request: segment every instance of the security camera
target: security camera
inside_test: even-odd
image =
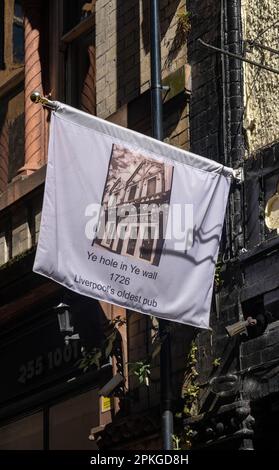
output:
[[[122,383],[123,383],[125,379],[124,378],[120,373],[117,373],[117,374],[113,376],[114,377],[102,387],[103,388],[99,390],[99,396],[103,396],[107,397],[111,395],[116,388]]]
[[[237,322],[231,325],[226,326],[225,328],[227,332],[227,333],[230,337],[238,335],[243,333],[247,334],[247,326],[253,326],[257,325],[257,320],[249,316],[246,320]]]

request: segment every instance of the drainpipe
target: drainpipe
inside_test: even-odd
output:
[[[151,53],[151,105],[152,131],[153,137],[159,140],[163,140],[163,114],[162,91],[161,66],[161,49],[160,26],[160,15],[159,0],[150,0],[150,25]],[[172,451],[173,445],[172,441],[173,429],[172,395],[171,390],[171,364],[170,341],[170,335],[167,331],[168,322],[163,320],[159,320],[159,331],[162,342],[160,356],[160,382],[161,404],[163,449]]]
[[[243,101],[243,74],[242,69],[243,65],[241,61],[237,59],[230,59],[228,67],[229,89],[229,121],[230,143],[230,166],[235,168],[243,162],[245,148],[242,129],[243,125],[244,104]],[[241,16],[241,0],[226,0],[225,19],[227,23],[227,43],[229,51],[237,54],[242,55],[242,39]],[[244,247],[244,189],[243,185],[236,186],[234,192],[231,197],[232,202],[231,206],[232,236],[232,243],[233,254],[237,255],[240,249]],[[244,438],[239,449],[244,449],[253,450],[253,443],[252,439]],[[240,299],[238,298],[238,308],[239,320],[243,319]],[[240,346],[238,350],[239,358],[239,364],[241,363],[240,352]]]
[[[229,80],[229,130],[230,136],[229,163],[234,169],[243,161],[244,153],[244,142],[242,128],[244,107],[243,102],[243,84],[242,63],[239,59],[229,58],[229,72],[228,76]],[[229,51],[241,55],[242,51],[241,11],[240,0],[227,0],[227,4],[225,10],[227,26],[227,43]],[[233,195],[232,214],[232,228],[233,254],[237,255],[240,249],[244,247],[243,212],[243,191],[242,187],[236,187]]]

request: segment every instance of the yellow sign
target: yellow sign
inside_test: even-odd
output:
[[[101,399],[101,412],[106,412],[111,410],[112,408],[113,410],[113,398],[111,397],[106,397],[102,396]]]

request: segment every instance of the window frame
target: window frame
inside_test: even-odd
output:
[[[155,196],[157,193],[157,177],[155,176],[151,176],[147,181],[146,196],[149,197]],[[155,184],[154,192],[149,193],[149,190],[152,189],[152,182],[156,183]]]
[[[17,1],[19,2],[14,1],[14,7],[12,17],[12,61],[14,65],[19,66],[23,66],[24,64],[24,12],[22,4],[22,1]],[[22,59],[16,58],[15,36],[15,27],[21,28],[22,42],[23,49],[22,52]],[[22,19],[18,16],[16,16],[15,11],[16,3],[21,6],[22,12]]]
[[[138,184],[136,183],[134,184],[133,184],[129,187],[128,202],[134,201],[135,200],[136,192],[137,194]],[[134,190],[134,194],[132,194],[132,190],[133,192]],[[132,198],[131,196],[132,195]]]
[[[60,50],[63,54],[63,65],[64,63],[63,72],[63,86],[62,93],[64,101],[72,106],[76,106],[76,103],[73,103],[74,99],[72,92],[73,69],[72,58],[73,51],[75,43],[78,39],[90,33],[95,31],[95,4],[94,6],[94,10],[91,15],[77,23],[73,28],[66,32],[60,35]],[[61,30],[63,31],[64,26],[61,24]],[[63,4],[62,7],[62,17],[64,17],[63,12]]]
[[[4,36],[5,24],[4,18],[5,16],[5,9],[4,0],[0,0],[0,70],[3,70],[5,67],[5,52],[4,54],[5,46],[4,48],[5,40]]]

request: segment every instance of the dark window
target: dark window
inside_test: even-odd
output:
[[[0,109],[0,193],[5,191],[8,183],[15,177],[19,168],[23,166],[24,162],[24,100],[23,83],[2,99]]]
[[[156,177],[153,177],[149,179],[147,183],[147,196],[150,196],[156,194]]]
[[[132,227],[130,233],[130,238],[128,242],[127,249],[127,253],[131,255],[134,255],[136,245],[137,241],[138,231],[138,227]]]
[[[88,430],[99,425],[99,399],[97,390],[90,390],[90,391],[62,402],[49,408],[49,444],[50,450],[89,450],[96,449],[97,445],[88,439]]]
[[[247,248],[252,248],[267,240],[274,238],[278,238],[277,230],[268,228],[265,222],[266,217],[265,212],[267,204],[276,193],[279,182],[279,160],[277,157],[279,150],[279,146],[277,142],[274,145],[262,150],[258,150],[257,158],[250,157],[245,163],[244,167],[245,173],[245,183],[244,187],[245,201],[245,220],[246,224],[245,228],[246,244]],[[276,204],[272,201],[272,208],[276,210]]]
[[[95,114],[96,101],[95,94],[95,39],[94,18],[92,14],[93,2],[75,1],[64,1],[64,34],[62,38],[62,43],[65,50],[65,99],[67,103],[84,111],[91,114]]]
[[[4,67],[4,0],[0,0],[0,69],[3,69]]]
[[[152,227],[146,227],[143,242],[142,240],[142,244],[140,252],[140,258],[142,258],[150,261],[151,259],[153,248],[154,239],[153,236],[153,232]]]
[[[119,203],[119,198],[120,192],[119,191],[115,193],[114,193],[113,197],[114,195],[114,203],[115,205]]]
[[[22,64],[24,61],[24,37],[23,14],[23,10],[22,6],[21,1],[15,1],[14,7],[13,28],[13,62],[15,63]]]
[[[43,412],[39,412],[34,414],[17,420],[0,428],[0,450],[43,450]]]
[[[9,166],[8,181],[10,182],[14,176],[16,176],[17,172],[24,164],[24,114],[22,113],[14,119],[10,121],[8,126],[9,136]]]
[[[0,450],[49,450],[73,450],[97,450],[97,445],[88,439],[90,428],[99,426],[99,400],[98,391],[95,389],[86,392],[53,405],[28,416],[16,420],[10,423],[0,427]]]
[[[135,199],[136,192],[137,188],[137,185],[134,185],[130,187],[129,195],[128,197],[128,201],[131,201]]]
[[[87,18],[93,14],[94,4],[95,6],[95,1],[73,0],[64,0],[63,4],[64,6],[64,34],[73,28],[79,23],[83,21]]]

